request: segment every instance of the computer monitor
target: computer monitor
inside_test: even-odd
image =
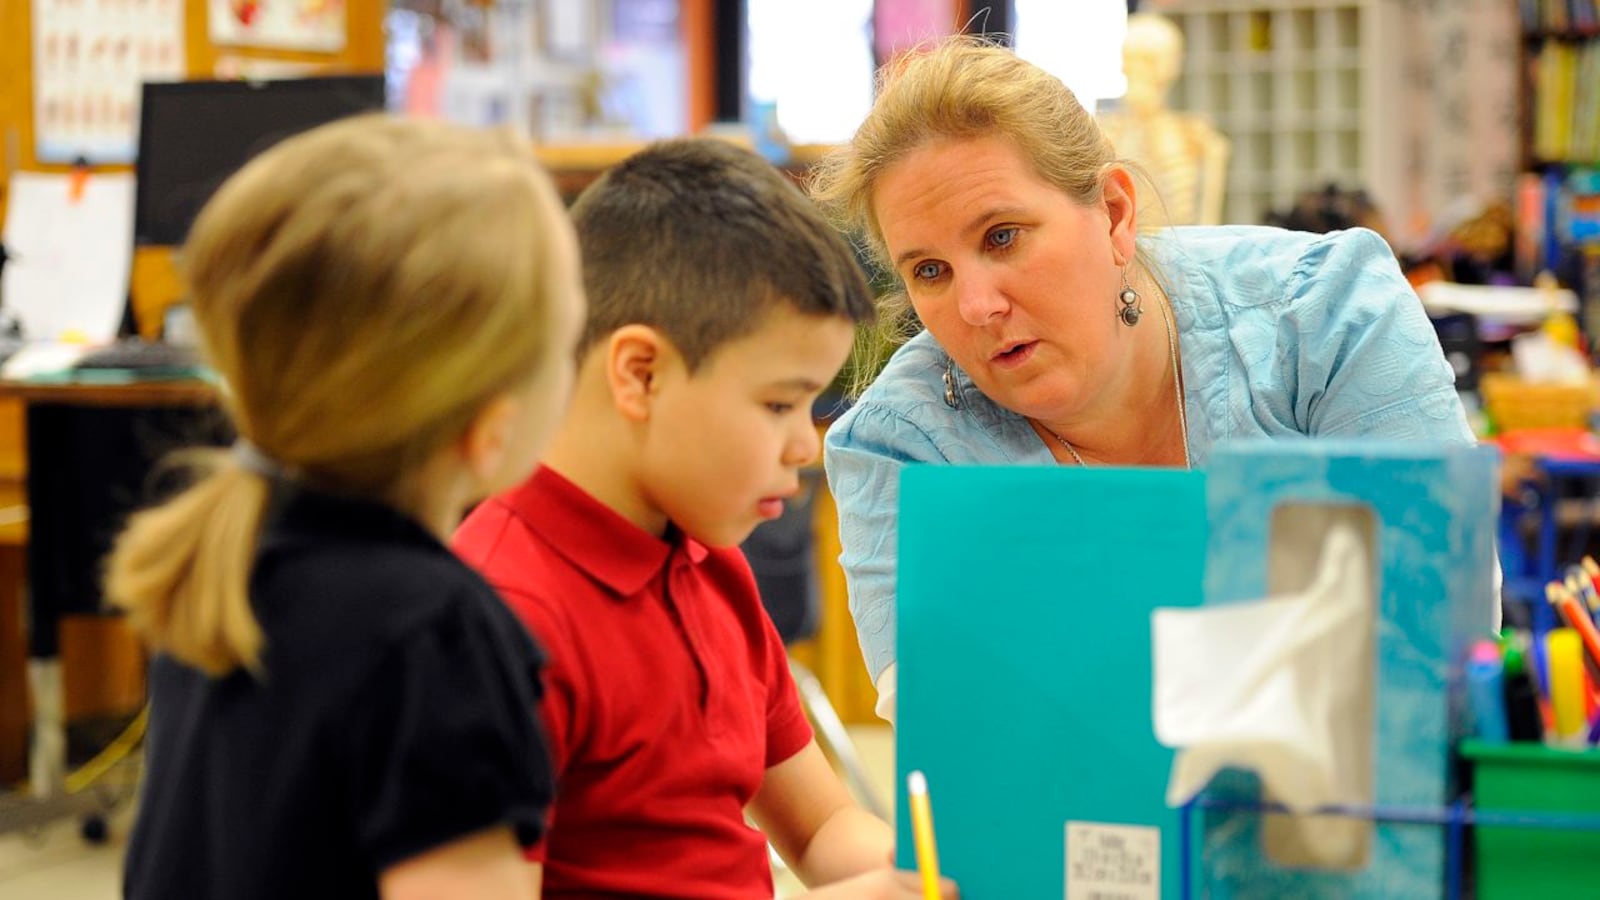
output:
[[[135,243],[142,246],[172,246],[181,244],[200,209],[222,182],[254,156],[284,138],[343,117],[385,108],[385,80],[381,74],[260,81],[210,81],[150,82],[143,84],[141,118],[136,162]]]

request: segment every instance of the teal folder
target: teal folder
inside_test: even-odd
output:
[[[965,900],[1025,900],[1060,897],[1177,897],[1180,868],[1179,812],[1166,807],[1165,793],[1173,752],[1157,744],[1152,727],[1151,610],[1201,604],[1207,516],[1203,473],[1167,470],[919,466],[902,475],[898,588],[897,845],[901,867],[916,867],[905,795],[905,773],[919,769],[927,775],[942,871],[959,881]],[[1069,876],[1068,823],[1077,823],[1074,854],[1075,876]],[[1128,825],[1153,843],[1124,839]]]

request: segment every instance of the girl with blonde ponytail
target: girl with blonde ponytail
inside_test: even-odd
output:
[[[127,861],[126,892],[131,898],[534,897],[539,890],[518,849],[538,839],[552,791],[547,754],[533,714],[539,692],[539,651],[487,585],[441,543],[468,504],[527,475],[565,402],[583,304],[574,239],[558,198],[527,145],[507,134],[377,116],[347,120],[288,139],[257,158],[222,186],[199,216],[183,254],[205,352],[225,383],[226,405],[241,438],[233,450],[196,459],[193,483],[173,500],[134,516],[110,556],[106,591],[154,651],[146,783]]]

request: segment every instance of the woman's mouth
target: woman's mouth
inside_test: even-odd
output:
[[[1037,348],[1037,341],[1029,341],[1010,345],[991,356],[991,361],[996,367],[1004,369],[1014,368],[1023,364],[1029,360]]]

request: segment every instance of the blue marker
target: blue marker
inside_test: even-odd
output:
[[[1548,602],[1540,603],[1536,601],[1531,603],[1531,623],[1532,639],[1528,647],[1530,665],[1530,673],[1541,696],[1548,698],[1550,681],[1544,644],[1548,633],[1561,625],[1559,613],[1551,596],[1552,590],[1559,592],[1561,585],[1555,581],[1546,585],[1546,597]]]
[[[1477,736],[1483,740],[1493,742],[1506,742],[1509,738],[1501,656],[1498,645],[1492,641],[1485,640],[1475,643],[1465,668],[1468,696]]]

